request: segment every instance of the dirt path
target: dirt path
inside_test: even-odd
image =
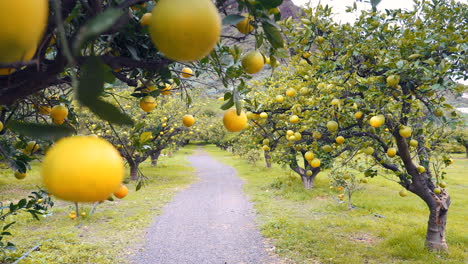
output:
[[[133,263],[176,264],[243,264],[280,263],[274,258],[268,255],[265,244],[254,222],[254,215],[251,203],[247,199],[242,190],[242,181],[235,174],[235,170],[215,160],[201,150],[197,150],[195,154],[189,158],[190,163],[196,168],[199,181],[177,195],[164,209],[164,213],[156,218],[154,223],[148,231],[146,246],[132,259]]]

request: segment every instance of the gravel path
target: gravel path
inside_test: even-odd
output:
[[[177,194],[173,201],[164,207],[164,213],[156,218],[154,224],[149,228],[147,236],[147,243],[132,260],[135,264],[153,263],[158,264],[267,264],[280,263],[267,253],[266,246],[254,222],[254,213],[251,204],[244,195],[242,189],[242,180],[237,177],[235,170],[213,159],[203,151],[197,150],[195,154],[188,159],[196,170],[200,180],[192,185],[187,189]]]

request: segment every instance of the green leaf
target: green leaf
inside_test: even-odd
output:
[[[234,107],[234,101],[232,96],[228,101],[224,103],[221,107],[222,110],[227,110],[231,108],[233,105]]]
[[[280,48],[284,47],[284,42],[281,34],[279,30],[275,24],[267,20],[268,21],[266,21],[262,23],[263,29],[268,40],[274,48]]]
[[[20,208],[24,207],[27,203],[27,200],[25,199],[21,199],[18,203],[18,207]]]
[[[100,35],[111,28],[123,13],[123,11],[115,8],[109,8],[95,17],[91,19],[80,29],[73,47],[74,49],[74,53],[78,55],[80,51],[83,46],[87,41]]]
[[[82,104],[87,105],[87,102],[96,100],[104,91],[104,85],[108,68],[104,64],[100,58],[93,56],[88,58],[85,64],[83,65],[77,91],[77,98]]]
[[[56,140],[60,138],[69,136],[76,132],[72,127],[43,124],[32,123],[19,121],[9,121],[7,125],[9,128],[19,134],[33,138],[37,139]]]
[[[237,25],[237,24],[245,19],[245,17],[240,15],[232,14],[234,15],[229,15],[225,17],[222,21],[222,24],[225,25]]]
[[[279,6],[283,3],[283,0],[259,0],[260,2],[264,7],[268,9],[273,8],[275,8]]]
[[[130,116],[122,112],[115,106],[109,103],[99,99],[95,99],[97,100],[87,102],[86,106],[94,113],[99,117],[105,120],[115,124],[122,125],[127,125],[132,126],[134,122],[133,121]]]
[[[15,221],[13,222],[12,222],[4,226],[2,230],[6,230],[14,224],[17,222]]]

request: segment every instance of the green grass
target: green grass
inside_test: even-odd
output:
[[[141,165],[142,172],[149,178],[148,184],[136,193],[134,183],[127,184],[130,190],[129,194],[126,198],[112,202],[107,201],[99,206],[94,214],[84,218],[72,220],[68,218],[68,213],[74,210],[74,204],[58,201],[48,216],[38,221],[25,213],[7,218],[7,223],[11,221],[18,221],[9,231],[14,235],[7,240],[16,244],[18,249],[5,257],[0,255],[0,263],[8,263],[17,258],[36,245],[41,244],[40,251],[35,251],[26,259],[20,262],[21,264],[34,263],[61,263],[126,263],[130,255],[137,250],[145,240],[145,230],[153,222],[156,215],[160,214],[163,206],[172,199],[173,195],[194,180],[194,172],[185,159],[193,151],[189,149],[183,149],[171,157],[161,157],[157,168],[152,168],[148,162]],[[10,171],[3,171],[0,175],[0,201],[14,201],[24,197],[42,184],[39,175],[39,165],[36,163],[28,174],[27,178],[21,181],[16,180]],[[79,209],[89,212],[91,205],[83,204]]]
[[[207,151],[222,162],[234,167],[246,182],[244,188],[254,203],[258,214],[260,227],[264,236],[271,238],[278,254],[297,263],[425,263],[465,263],[468,259],[468,221],[468,211],[465,207],[468,203],[467,182],[468,160],[457,158],[454,165],[448,168],[448,189],[452,198],[447,227],[447,239],[450,251],[442,254],[428,252],[424,247],[424,242],[428,212],[426,205],[419,198],[412,194],[404,198],[397,195],[401,188],[397,183],[378,177],[370,180],[368,184],[364,185],[364,189],[353,196],[353,203],[358,209],[348,210],[346,203],[339,203],[336,198],[337,192],[329,190],[328,172],[319,173],[313,190],[303,189],[299,178],[289,170],[275,166],[271,169],[267,169],[261,164],[254,166],[239,158],[233,158],[232,154],[217,149],[213,146],[205,146]]]

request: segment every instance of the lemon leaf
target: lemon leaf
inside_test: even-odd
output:
[[[244,20],[245,18],[244,16],[233,14],[235,15],[229,15],[225,17],[222,21],[222,24],[225,25],[235,25]]]
[[[69,136],[76,132],[72,127],[65,126],[61,126],[45,124],[40,124],[27,122],[17,121],[8,121],[7,127],[11,130],[19,134],[33,138],[38,139],[56,140],[60,138]]]

